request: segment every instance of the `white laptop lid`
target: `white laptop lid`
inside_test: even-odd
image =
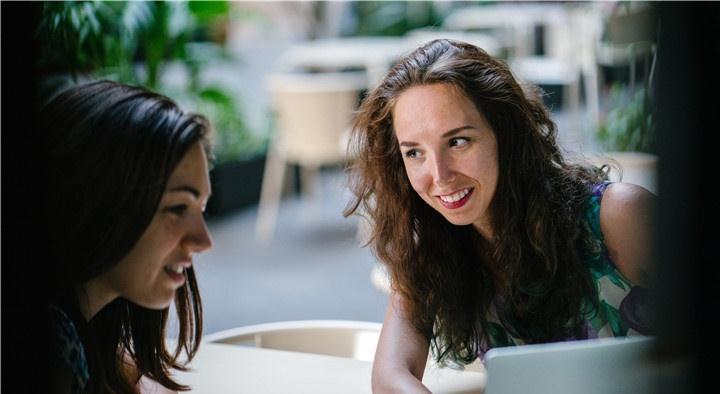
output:
[[[509,347],[492,349],[486,353],[487,384],[484,394],[512,394],[521,393],[544,394],[585,394],[628,393],[637,394],[652,393],[655,379],[655,371],[650,360],[650,353],[654,345],[654,339],[650,337],[627,337],[625,338],[609,338]]]

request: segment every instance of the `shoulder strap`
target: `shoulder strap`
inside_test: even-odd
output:
[[[593,186],[585,214],[586,219],[593,234],[602,242],[604,242],[604,238],[601,230],[600,221],[600,210],[602,197],[606,189],[612,182],[606,181],[601,183],[600,183]]]

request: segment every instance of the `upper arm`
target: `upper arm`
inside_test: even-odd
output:
[[[652,227],[654,195],[642,187],[626,183],[614,183],[607,187],[602,199],[600,211],[600,225],[609,255],[621,273],[634,284],[648,286],[651,271],[652,245]]]
[[[406,313],[403,297],[392,291],[384,320],[373,364],[373,386],[380,386],[389,381],[396,385],[404,381],[402,374],[408,372],[417,379],[417,384],[421,382],[428,355],[429,342],[411,323]],[[422,387],[413,387],[417,390],[410,389],[415,383],[407,381],[404,387],[408,389],[407,392],[417,392]]]

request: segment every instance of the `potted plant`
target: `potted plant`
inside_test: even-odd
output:
[[[215,132],[214,145],[215,163],[210,174],[213,193],[207,207],[207,212],[210,217],[217,217],[240,209],[258,202],[259,200],[267,148],[269,139],[264,135],[256,135],[248,131],[241,115],[241,109],[234,98],[219,87],[208,86],[199,90],[193,95],[185,96],[193,109],[208,116],[212,121]]]
[[[606,152],[596,158],[597,162],[605,164],[609,159],[609,164],[618,166],[619,172],[611,171],[611,179],[625,181],[638,184],[652,191],[656,191],[656,178],[657,156],[652,153],[652,149],[654,134],[654,123],[650,96],[644,86],[632,91],[622,84],[616,83],[610,88],[610,100],[611,106],[606,116],[601,120],[597,138]]]
[[[258,200],[267,140],[264,136],[251,133],[244,122],[238,98],[230,91],[220,86],[203,84],[201,75],[212,62],[235,60],[223,49],[230,6],[227,2],[44,2],[38,34],[42,50],[37,64],[44,78],[40,97],[48,97],[65,85],[86,78],[103,78],[144,86],[167,95],[180,103],[186,109],[206,115],[214,126],[216,161],[211,174],[213,193],[208,209],[211,215],[217,215],[248,205]],[[163,82],[163,72],[170,63],[181,66],[186,76],[184,83],[171,85]]]

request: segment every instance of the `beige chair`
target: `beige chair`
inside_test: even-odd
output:
[[[247,345],[271,349],[328,355],[367,361],[373,361],[381,327],[381,323],[357,321],[335,320],[307,320],[305,321],[287,321],[246,326],[227,330],[207,335],[203,338],[204,342],[238,345]]]
[[[298,165],[301,170],[301,186],[304,196],[318,189],[315,183],[315,175],[321,166],[342,163],[346,160],[346,143],[354,112],[358,104],[359,92],[368,86],[365,72],[338,72],[339,73],[295,74],[276,74],[269,77],[268,84],[276,117],[276,130],[269,150],[265,167],[256,228],[256,239],[261,243],[268,243],[273,239],[278,210],[288,165]]]

